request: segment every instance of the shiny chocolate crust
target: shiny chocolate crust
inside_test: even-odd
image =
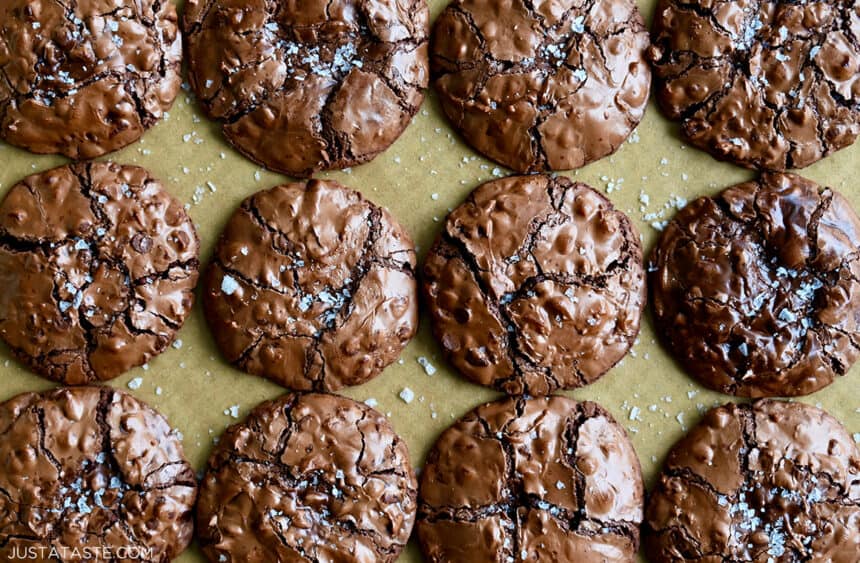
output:
[[[413,242],[404,228],[387,212],[337,182],[311,180],[306,183],[287,184],[256,193],[244,201],[226,225],[205,276],[203,297],[206,317],[217,344],[227,360],[248,373],[260,375],[295,390],[330,391],[367,381],[396,359],[418,329],[417,285],[414,271],[416,260]]]
[[[187,0],[183,23],[190,66],[190,82],[208,116],[219,122],[228,141],[245,156],[269,169],[305,178],[317,171],[350,167],[370,160],[398,139],[422,103],[429,76],[428,47],[429,13],[425,0],[296,0],[284,3],[262,0]]]
[[[274,561],[393,562],[406,544],[415,520],[417,485],[406,445],[395,433],[384,416],[364,404],[335,394],[290,394],[255,407],[246,420],[227,429],[212,454],[201,487],[197,512],[198,538],[203,551],[211,562],[266,563]]]
[[[650,42],[640,13],[632,0],[588,0],[575,2],[470,0],[454,0],[435,22],[431,52],[432,77],[446,116],[472,147],[499,163],[519,172],[575,169],[615,152],[642,119],[649,95],[651,71],[643,55]]]
[[[108,163],[77,163],[30,176],[10,189],[0,206],[0,336],[18,359],[39,375],[70,385],[111,379],[161,353],[172,341],[190,311],[194,298],[193,291],[197,281],[199,244],[195,228],[182,205],[142,168]]]
[[[0,559],[7,561],[135,561],[167,563],[189,545],[194,530],[193,515],[197,486],[194,471],[185,458],[180,438],[163,416],[130,395],[107,387],[77,387],[22,394],[0,405]],[[60,558],[50,556],[52,548]]]
[[[702,197],[690,203],[667,225],[654,251],[649,277],[655,321],[669,350],[688,372],[712,389],[744,397],[795,396],[812,393],[845,374],[858,357],[860,346],[860,220],[842,195],[795,175],[768,172],[756,181],[733,186],[713,197]]]
[[[145,131],[159,121],[172,104],[180,88],[181,43],[175,6],[172,2],[147,0],[79,1],[66,3],[56,0],[2,0],[0,7],[0,138],[35,153],[60,153],[74,159],[89,159],[114,151],[138,140]]]
[[[701,423],[675,445],[666,460],[664,470],[649,500],[643,533],[646,552],[652,563],[678,563],[686,561],[705,563],[751,562],[756,563],[784,563],[803,561],[835,563],[857,563],[860,552],[860,454],[850,435],[838,421],[823,411],[804,404],[766,400],[748,404],[730,404],[710,410]]]
[[[588,186],[560,177],[538,175],[510,177],[482,184],[448,218],[424,265],[424,290],[436,337],[449,361],[469,380],[511,394],[544,395],[558,389],[574,388],[594,382],[624,356],[638,334],[645,297],[644,269],[639,235],[627,216],[613,207],[610,201]]]
[[[752,169],[781,170],[804,167],[854,142],[860,129],[860,6],[852,1],[763,1],[660,0],[654,20],[652,48],[647,52],[658,81],[656,96],[666,116],[681,123],[681,134],[687,141],[717,157]]]
[[[642,519],[644,492],[639,460],[623,428],[599,405],[556,396],[540,398],[508,398],[478,407],[444,432],[431,450],[421,477],[417,531],[425,558],[431,563],[467,563],[529,561],[599,563],[634,562],[639,543],[639,525]]]

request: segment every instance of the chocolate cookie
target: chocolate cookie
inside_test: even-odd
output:
[[[226,139],[245,156],[269,169],[304,178],[317,171],[349,167],[369,161],[395,141],[410,122],[422,102],[429,75],[427,45],[429,14],[425,0],[347,0],[282,2],[218,0],[188,0],[183,21],[189,56],[191,84],[208,116],[220,122]]]
[[[36,373],[68,385],[111,379],[159,354],[170,344],[190,311],[197,279],[199,245],[195,228],[182,206],[143,168],[106,163],[68,165],[26,178],[10,190],[0,205],[0,337],[7,343],[14,355]]]
[[[181,440],[162,415],[130,395],[107,387],[58,388],[41,394],[25,393],[0,405],[0,543],[0,558],[4,561],[170,561],[187,547],[193,535],[193,511],[198,486],[192,468],[184,456]]]
[[[244,201],[225,227],[205,277],[203,298],[207,320],[217,343],[227,360],[246,372],[266,377],[295,390],[336,390],[346,385],[358,385],[377,375],[397,357],[416,332],[418,320],[414,246],[407,232],[389,213],[363,198],[360,194],[337,183],[314,181],[284,185],[255,194]]]
[[[858,9],[853,2],[816,1],[786,2],[781,0],[713,2],[702,0],[660,0],[654,22],[653,43],[648,55],[658,79],[657,98],[667,117],[681,122],[682,137],[721,160],[727,160],[746,167],[773,170],[799,169],[853,143],[860,131],[860,45],[857,38]]]
[[[209,460],[197,508],[198,538],[208,560],[250,563],[278,561],[367,561],[394,562],[409,538],[415,518],[417,487],[406,444],[396,435],[384,416],[360,402],[330,394],[291,394],[257,406],[243,422],[228,428]]]
[[[450,362],[470,380],[512,394],[541,395],[594,382],[624,356],[638,334],[641,313],[645,300],[644,274],[639,236],[629,219],[597,191],[562,177],[537,176],[509,177],[480,185],[447,219],[445,227],[429,253],[424,266],[424,289],[436,336]]]
[[[669,223],[655,249],[649,271],[655,320],[667,346],[687,371],[709,387],[725,393],[749,397],[807,395],[831,383],[836,376],[845,374],[860,353],[860,219],[840,194],[795,175],[769,173],[755,181],[734,186],[713,197],[703,197],[689,204]]]
[[[649,95],[651,72],[643,54],[650,41],[641,15],[632,0],[613,0],[562,4],[481,0],[455,0],[441,13],[434,26],[431,62],[434,84],[447,117],[472,147],[499,163],[519,172],[575,169],[615,152],[642,119]]]
[[[646,552],[653,563],[746,561],[756,563],[786,563],[792,561],[817,561],[833,563],[856,563],[860,549],[860,454],[846,429],[824,411],[802,404],[768,400],[742,405],[729,404],[708,411],[702,422],[672,448],[658,483],[649,500],[644,531]]]
[[[139,139],[143,132],[158,122],[172,104],[180,88],[181,42],[174,3],[149,0],[102,2],[83,0],[67,3],[56,0],[3,0],[0,8],[0,139],[36,153],[61,153],[73,159],[90,159],[121,148]]]
[[[639,525],[642,519],[644,491],[639,461],[626,433],[601,406],[556,396],[540,398],[508,398],[478,407],[444,432],[431,450],[421,477],[417,529],[423,552],[429,562],[575,561],[585,563],[634,562],[639,543]]]

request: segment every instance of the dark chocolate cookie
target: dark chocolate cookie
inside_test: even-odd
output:
[[[860,43],[857,38],[860,9],[855,2],[811,0],[800,2],[778,0],[713,2],[709,0],[660,0],[654,22],[653,45],[648,54],[658,79],[657,98],[667,117],[681,122],[682,137],[721,160],[727,160],[746,167],[770,170],[801,168],[853,143],[860,131]]]
[[[566,178],[540,175],[511,177],[482,184],[447,219],[445,227],[429,253],[424,266],[424,289],[436,336],[450,362],[470,380],[512,394],[544,395],[558,389],[579,387],[595,381],[624,356],[638,334],[641,313],[645,300],[644,270],[638,233],[628,218],[599,193],[582,183],[573,183]]]
[[[646,552],[653,563],[745,561],[755,563],[785,563],[797,561],[856,563],[860,552],[860,453],[845,428],[826,412],[803,404],[767,400],[743,405],[728,404],[708,411],[702,422],[674,446],[667,459],[663,473],[648,503],[644,531]]]
[[[26,393],[0,405],[0,536],[0,558],[4,561],[133,561],[166,562],[173,559],[188,546],[194,533],[193,512],[197,489],[195,474],[184,456],[181,440],[162,415],[128,394],[106,387],[60,388],[40,394]]]
[[[180,86],[181,43],[175,6],[172,2],[151,0],[102,2],[88,0],[66,3],[56,0],[3,0],[0,7],[0,138],[36,153],[60,153],[74,159],[89,159],[117,150],[139,139],[143,132],[158,122],[174,101]]]
[[[291,394],[256,407],[244,422],[230,427],[221,438],[208,463],[197,508],[198,536],[204,552],[211,562],[266,563],[276,561],[394,562],[409,538],[415,518],[417,486],[406,446],[381,414],[360,402],[330,394]]]
[[[643,54],[650,42],[641,16],[633,0],[591,0],[581,3],[498,2],[494,0],[455,0],[441,13],[434,26],[431,62],[434,84],[447,117],[470,145],[491,159],[518,172],[575,169],[615,152],[642,119],[649,95],[651,72]]]
[[[644,490],[639,461],[626,433],[601,406],[595,404],[556,396],[540,398],[510,398],[478,407],[444,432],[431,450],[421,477],[417,531],[423,552],[430,563],[527,561],[599,563],[634,562],[639,543],[639,525],[642,520]]]
[[[334,182],[313,181],[284,185],[255,194],[244,201],[225,227],[205,277],[203,298],[207,320],[217,343],[227,360],[246,372],[261,375],[295,390],[336,390],[346,385],[358,385],[379,374],[381,370],[395,360],[416,332],[418,321],[414,246],[407,232],[389,213],[363,198],[359,193]]]
[[[68,385],[111,379],[159,354],[171,343],[193,305],[193,291],[197,281],[199,243],[194,225],[179,202],[142,168],[108,163],[93,163],[64,166],[26,178],[10,190],[0,205],[0,335],[16,357],[36,373]]]
[[[656,247],[649,270],[655,320],[670,350],[686,370],[710,388],[730,394],[751,397],[807,395],[831,383],[835,377],[846,373],[860,351],[860,219],[840,194],[795,175],[769,173],[755,181],[734,186],[713,197],[703,197],[690,203],[669,223]]]
[[[189,57],[191,83],[206,113],[219,122],[228,141],[244,155],[269,169],[305,178],[317,171],[349,167],[371,160],[399,137],[421,105],[429,76],[427,45],[429,14],[425,0],[345,0],[284,2],[220,0],[188,0],[183,21]]]

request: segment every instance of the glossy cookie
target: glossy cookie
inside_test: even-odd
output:
[[[819,561],[833,563],[855,563],[860,552],[860,453],[846,429],[827,413],[807,405],[766,400],[750,404],[729,404],[708,411],[702,422],[672,448],[648,505],[644,530],[646,552],[653,563],[744,561],[762,563],[797,561]]]
[[[860,44],[856,35],[860,10],[853,2],[831,2],[821,1],[787,2],[775,0],[714,2],[702,0],[660,0],[654,21],[653,47],[648,54],[658,80],[657,99],[668,118],[681,122],[682,137],[718,158],[755,169],[778,170],[801,168],[853,143],[860,131]]]
[[[203,551],[211,562],[266,563],[276,561],[394,562],[405,545],[414,523],[416,507],[416,482],[405,443],[394,432],[386,419],[367,405],[329,394],[292,394],[257,406],[245,421],[229,428],[212,454],[202,483],[197,511],[198,533]]]
[[[198,273],[199,243],[194,225],[180,204],[143,168],[106,163],[78,163],[36,174],[11,187],[0,205],[0,335],[15,357],[39,374],[64,384],[78,384],[111,379],[161,353],[172,342],[191,310]]]
[[[511,177],[482,184],[448,216],[442,232],[428,254],[424,267],[424,291],[435,335],[448,359],[467,379],[512,394],[539,395],[592,383],[623,358],[637,336],[645,300],[644,270],[638,233],[627,216],[613,207],[610,201],[590,187],[562,177],[537,175]]]
[[[3,527],[0,531],[0,558],[5,561],[170,561],[189,545],[194,530],[193,511],[197,489],[194,471],[184,456],[180,437],[161,415],[128,394],[105,387],[58,388],[41,394],[27,392],[0,405],[0,484]]]
[[[447,118],[471,146],[493,160],[518,172],[575,169],[615,152],[642,119],[649,95],[651,72],[643,54],[649,43],[642,17],[633,0],[611,0],[580,3],[537,2],[499,2],[495,0],[454,0],[435,22],[431,52],[433,80]]]
[[[542,398],[510,398],[480,406],[443,432],[428,456],[420,484],[418,534],[425,558],[429,563],[531,561],[574,561],[586,563],[634,563],[639,543],[639,525],[642,519],[644,490],[638,458],[624,430],[598,404],[555,396]]]
[[[306,183],[287,184],[260,192],[246,199],[232,216],[220,238],[204,280],[204,304],[207,319],[215,340],[227,360],[246,372],[263,376],[295,390],[332,390],[365,382],[395,360],[416,332],[418,320],[414,246],[407,232],[389,213],[363,198],[359,193],[334,182],[310,181]]]
[[[0,138],[35,153],[61,153],[73,159],[90,159],[121,148],[138,140],[144,131],[159,121],[172,104],[180,88],[181,40],[174,3],[149,0],[102,2],[84,0],[68,3],[52,0],[4,0],[0,5],[0,66],[3,78],[0,82]]]
[[[191,84],[207,114],[220,123],[226,139],[247,157],[269,169],[304,178],[317,171],[344,168],[370,161],[398,138],[420,107],[429,76],[427,46],[429,31],[429,14],[425,0],[352,0],[279,2],[222,0],[188,0],[184,20]]]
[[[806,395],[820,389],[848,371],[860,351],[860,220],[843,195],[795,175],[763,174],[759,180],[734,186],[712,197],[702,197],[688,204],[667,226],[655,248],[649,278],[656,324],[670,351],[688,372],[710,388],[731,394],[750,397]]]

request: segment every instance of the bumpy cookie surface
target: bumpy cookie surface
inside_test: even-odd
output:
[[[424,0],[352,0],[275,2],[263,0],[188,0],[184,17],[191,83],[206,113],[221,124],[227,140],[247,157],[272,170],[306,178],[316,171],[349,167],[370,160],[396,140],[419,109],[429,77],[427,42],[429,31],[429,13]]]
[[[843,196],[799,176],[765,173],[758,181],[737,185],[713,197],[703,197],[688,204],[668,225],[655,248],[649,278],[656,323],[672,353],[685,369],[708,387],[730,394],[750,397],[806,395],[820,389],[848,371],[860,351],[860,220]]]
[[[681,123],[681,134],[691,143],[718,158],[753,168],[777,170],[806,167],[831,153],[852,144],[860,131],[860,5],[852,1],[712,0],[660,0],[654,22],[653,47],[648,54],[659,82],[656,95],[666,116]]]
[[[0,524],[0,556],[1,560],[81,561],[87,552],[91,562],[123,561],[170,562],[189,545],[193,534],[193,510],[197,488],[195,473],[185,458],[180,440],[165,418],[130,395],[105,387],[83,387],[24,394],[0,405]],[[50,556],[52,548],[61,559]]]
[[[506,178],[482,184],[450,216],[424,264],[424,291],[434,326],[434,333],[449,361],[470,380],[512,394],[545,395],[557,389],[578,387],[595,381],[624,356],[638,334],[641,313],[645,300],[644,270],[639,236],[629,219],[596,190],[564,178],[539,175]]]
[[[415,519],[417,486],[406,446],[382,415],[360,402],[329,394],[292,394],[257,406],[245,421],[229,428],[212,454],[202,484],[197,511],[198,533],[203,551],[212,562],[265,563],[274,561],[393,562],[406,544]]]
[[[108,163],[93,163],[64,166],[26,178],[7,193],[0,206],[0,337],[8,344],[14,355],[36,373],[68,385],[111,379],[159,354],[170,344],[191,310],[198,273],[199,244],[195,228],[181,204],[163,189],[143,168]]]
[[[747,561],[755,563],[786,563],[792,561],[817,561],[833,563],[855,563],[860,553],[860,454],[850,435],[839,422],[821,410],[802,404],[767,400],[743,405],[728,404],[708,411],[702,422],[674,446],[666,461],[664,471],[648,503],[644,533],[648,560],[658,563]]]
[[[447,117],[470,145],[490,158],[518,172],[574,169],[613,153],[641,121],[648,100],[651,72],[643,54],[649,43],[643,20],[633,1],[626,0],[570,2],[538,1],[455,0],[444,10],[435,23],[431,59],[434,84]]]
[[[105,1],[85,0],[69,3],[53,0],[3,0],[0,4],[0,137],[12,144],[37,153],[60,153],[74,159],[90,159],[121,148],[135,141],[169,109],[180,88],[181,40],[173,2],[116,0]]]
[[[639,525],[642,519],[644,490],[638,458],[624,430],[599,405],[556,396],[541,398],[510,398],[478,407],[443,433],[428,456],[420,485],[418,533],[424,554],[429,562],[576,561],[586,563],[634,562],[639,543]]]
[[[207,319],[217,343],[227,360],[246,372],[266,377],[295,390],[333,390],[367,381],[396,359],[417,330],[418,312],[414,246],[407,232],[384,210],[363,198],[360,194],[336,183],[312,180],[306,183],[288,184],[257,193],[245,200],[234,214],[222,234],[204,280],[204,302]]]

